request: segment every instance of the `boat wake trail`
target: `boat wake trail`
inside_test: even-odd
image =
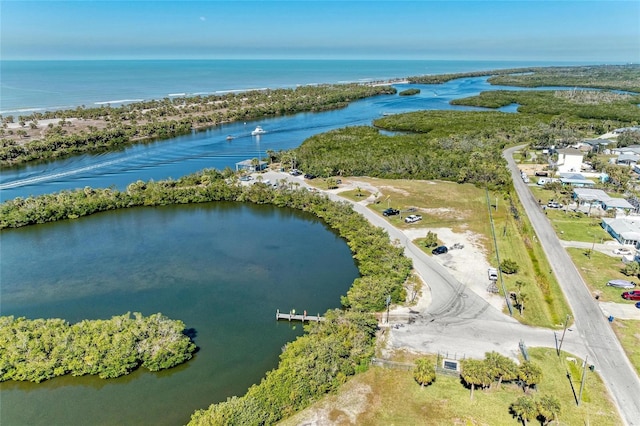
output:
[[[14,188],[36,184],[38,183],[56,180],[60,178],[76,175],[81,173],[106,167],[126,161],[129,161],[133,158],[140,156],[140,155],[107,161],[98,164],[94,164],[69,170],[56,172],[54,173],[31,177],[0,184],[0,190]]]

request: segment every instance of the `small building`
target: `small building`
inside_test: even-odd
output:
[[[560,173],[560,182],[564,185],[571,185],[574,187],[593,187],[596,183],[585,178],[582,174],[576,173]]]
[[[614,210],[621,213],[628,213],[635,210],[635,207],[626,200],[622,198],[613,198],[603,191],[598,189],[586,188],[574,188],[572,197],[579,205],[583,205],[587,204],[599,207],[605,211]]]
[[[616,164],[620,165],[624,165],[632,167],[636,165],[640,160],[640,155],[638,154],[624,153],[618,156],[616,160]]]
[[[254,172],[261,171],[267,168],[267,162],[263,161],[256,161],[251,159],[247,159],[242,161],[235,164],[236,167],[236,171],[243,171]]]
[[[557,151],[558,155],[557,167],[559,173],[565,173],[580,172],[584,155],[582,151],[574,148],[558,149]]]
[[[586,139],[581,141],[577,145],[578,149],[585,150],[598,153],[602,151],[604,147],[608,146],[612,141],[605,139]]]
[[[632,245],[638,248],[640,241],[640,217],[624,217],[622,218],[603,218],[601,224],[604,230],[606,231],[619,242],[624,245]]]
[[[613,130],[612,133],[616,134],[617,135],[627,132],[640,132],[640,126],[634,126],[632,127],[618,128]]]
[[[611,149],[611,153],[615,155],[640,155],[640,145],[631,145],[624,147],[620,147]]]

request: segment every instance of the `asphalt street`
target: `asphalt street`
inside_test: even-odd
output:
[[[410,314],[401,328],[389,328],[388,343],[390,348],[406,349],[426,353],[442,353],[460,358],[465,357],[482,358],[486,352],[494,351],[516,358],[520,352],[519,343],[524,342],[525,346],[556,348],[562,332],[523,325],[495,308],[477,294],[458,281],[442,266],[412,243],[407,236],[361,202],[353,203],[354,209],[365,217],[373,224],[386,230],[392,241],[396,240],[404,246],[404,252],[412,261],[415,270],[430,288],[432,302],[424,309]],[[589,293],[586,286],[538,204],[520,177],[520,173],[512,159],[514,148],[505,152],[518,194],[550,262],[553,270],[574,313],[575,326],[569,327],[561,349],[584,359],[587,355],[589,364],[595,365],[616,404],[625,423],[629,425],[640,425],[640,381],[611,328],[606,318]],[[285,179],[309,188],[304,179],[277,172],[268,172],[263,176],[273,182]],[[334,201],[349,201],[328,190],[327,195]]]
[[[520,172],[513,158],[513,152],[523,147],[514,147],[505,151],[505,156],[512,174],[514,185],[523,206],[529,218],[574,315],[576,332],[587,347],[589,359],[601,376],[617,405],[621,415],[628,425],[640,425],[640,381],[611,327],[611,325],[592,296],[570,257],[558,239],[548,219],[540,209],[537,201],[520,177]]]

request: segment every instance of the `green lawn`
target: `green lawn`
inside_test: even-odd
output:
[[[627,355],[637,372],[640,376],[640,334],[638,321],[617,319],[611,324]]]
[[[625,276],[621,271],[625,264],[619,259],[597,252],[593,252],[590,257],[586,254],[587,250],[575,248],[568,248],[567,250],[577,268],[581,274],[589,289],[593,295],[600,294],[600,300],[624,303],[632,303],[621,298],[621,294],[624,290],[605,285],[609,280],[616,279],[623,279],[637,282],[638,278]]]
[[[522,389],[512,384],[503,385],[502,389],[475,390],[474,399],[470,401],[470,393],[457,378],[439,375],[432,385],[422,388],[413,380],[411,371],[394,370],[375,367],[353,378],[334,395],[329,396],[301,413],[281,423],[284,426],[291,426],[307,422],[322,408],[332,421],[344,420],[336,424],[381,425],[515,425],[520,423],[509,413],[509,405],[524,393]],[[621,420],[598,374],[587,370],[581,405],[577,407],[571,386],[572,381],[577,395],[579,393],[581,374],[581,360],[577,358],[577,364],[565,360],[573,355],[563,353],[559,358],[553,349],[530,348],[529,353],[533,362],[544,367],[544,376],[537,390],[530,393],[535,397],[552,394],[559,399],[561,404],[560,424],[573,425],[591,424],[596,425],[620,425]],[[568,372],[571,376],[571,383],[567,376]],[[539,424],[532,420],[531,425]]]

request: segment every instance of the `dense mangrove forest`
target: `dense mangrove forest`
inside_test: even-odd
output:
[[[140,313],[127,314],[105,320],[85,320],[72,325],[62,319],[30,319],[9,317],[0,317],[0,381],[12,380],[38,382],[67,374],[75,376],[88,375],[97,375],[102,378],[113,378],[125,375],[139,367],[154,371],[173,367],[190,359],[197,346],[184,334],[185,326],[180,320],[172,320],[158,313],[144,318]]]

